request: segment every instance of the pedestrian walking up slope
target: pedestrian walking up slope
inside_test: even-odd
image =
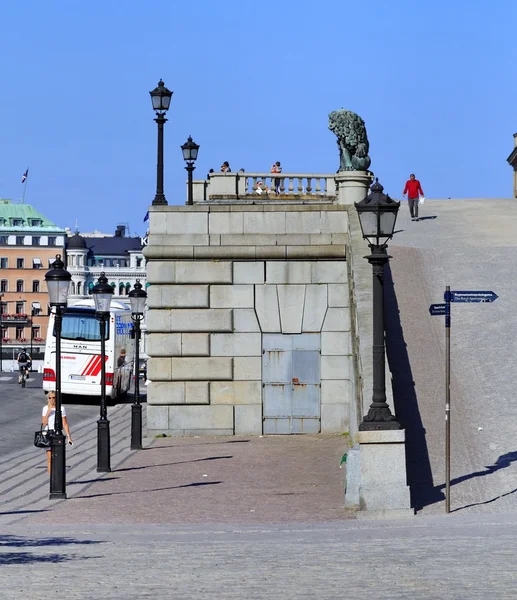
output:
[[[516,371],[514,364],[517,342],[517,278],[514,273],[517,262],[517,202],[510,200],[427,200],[422,208],[419,221],[412,223],[406,203],[402,203],[395,235],[389,247],[392,258],[386,279],[387,347],[398,417],[407,429],[407,451],[408,473],[414,506],[423,512],[443,511],[445,474],[445,340],[444,317],[429,315],[429,304],[443,302],[445,286],[450,285],[452,290],[492,290],[500,297],[493,303],[453,303],[451,314],[451,511],[503,512],[517,509],[517,405],[515,401]]]

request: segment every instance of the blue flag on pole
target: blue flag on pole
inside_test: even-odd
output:
[[[148,210],[143,220],[143,222],[145,222],[149,220],[149,212]]]

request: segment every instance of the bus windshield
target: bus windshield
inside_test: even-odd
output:
[[[99,321],[95,316],[95,312],[77,311],[68,311],[63,315],[62,328],[62,333],[61,335],[63,339],[89,341],[100,341],[100,325]],[[106,339],[109,339],[109,320],[106,324]],[[54,335],[55,337],[55,328]]]

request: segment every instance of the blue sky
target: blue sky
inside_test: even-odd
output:
[[[511,197],[512,172],[505,160],[513,148],[513,133],[517,131],[517,98],[515,26],[517,15],[516,0],[479,1],[395,0],[295,2],[281,0],[271,4],[241,0],[184,2],[95,0],[84,2],[27,0],[0,4],[2,39],[0,116],[2,136],[0,179],[0,197],[18,199],[22,196],[21,174],[30,166],[26,200],[59,225],[74,227],[77,218],[81,231],[114,231],[116,223],[129,223],[132,234],[144,234],[143,219],[156,190],[156,127],[148,93],[161,77],[174,93],[165,128],[165,192],[170,205],[185,202],[185,172],[180,147],[190,133],[201,147],[194,177],[201,177],[227,159],[234,169],[268,170],[273,161],[281,160],[284,172],[333,173],[339,166],[335,138],[327,127],[328,112],[343,107],[359,113],[367,123],[372,169],[392,196],[399,197],[408,174],[415,171],[428,197]]]

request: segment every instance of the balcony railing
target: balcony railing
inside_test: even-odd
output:
[[[3,313],[1,317],[2,322],[24,322],[28,321],[29,318],[27,314],[23,313],[11,314],[7,314]]]
[[[283,173],[279,174],[259,172],[234,172],[230,173],[211,173],[207,180],[194,180],[193,185],[193,202],[199,202],[215,200],[233,199],[262,201],[275,200],[334,201],[336,197],[336,183],[334,174]]]

